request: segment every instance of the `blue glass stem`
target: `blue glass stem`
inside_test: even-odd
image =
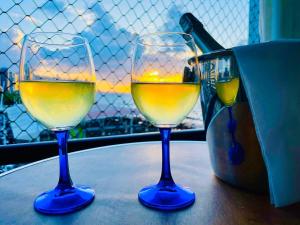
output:
[[[171,173],[170,164],[170,154],[169,150],[170,144],[169,142],[170,138],[171,128],[160,128],[160,132],[162,141],[162,170],[160,180],[158,183],[159,184],[147,186],[140,190],[138,197],[140,202],[145,206],[159,210],[167,211],[172,210],[176,210],[184,208],[193,204],[195,200],[195,193],[186,188],[181,187],[176,185],[173,180]]]
[[[161,175],[159,183],[159,185],[166,186],[174,185],[175,184],[172,177],[171,173],[170,164],[170,156],[169,147],[171,128],[159,128],[160,131],[162,143],[162,168]]]
[[[68,129],[63,131],[55,131],[57,138],[59,150],[59,163],[60,171],[59,180],[57,186],[53,189],[49,191],[45,192],[40,195],[35,199],[34,206],[35,210],[41,213],[53,215],[57,215],[69,213],[76,211],[83,208],[88,205],[93,201],[95,194],[94,190],[88,187],[84,186],[74,186],[70,176],[69,170],[68,159],[67,146],[67,142],[69,135]]]
[[[232,107],[228,107],[229,117],[230,121],[229,119],[229,125],[228,127],[231,134],[233,146],[236,146],[235,132],[236,128],[236,122],[233,117],[232,112]]]
[[[235,132],[237,127],[237,123],[235,119],[233,118],[232,107],[228,107],[229,117],[229,121],[227,125],[229,131],[231,135],[232,141],[231,146],[228,151],[228,155],[229,159],[233,165],[239,165],[244,161],[244,157],[245,157],[244,151],[241,146],[237,141],[235,136]]]
[[[60,170],[59,181],[57,187],[58,188],[62,190],[68,189],[72,188],[73,184],[73,183],[70,176],[69,169],[68,157],[67,148],[67,142],[69,135],[69,131],[67,130],[63,130],[65,131],[56,131],[55,133],[57,138],[59,149],[59,162]]]

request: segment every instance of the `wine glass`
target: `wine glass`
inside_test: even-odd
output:
[[[67,142],[69,134],[69,130],[77,125],[85,116],[93,104],[95,95],[95,75],[93,61],[90,48],[87,40],[79,36],[75,35],[60,33],[33,33],[25,36],[21,53],[20,68],[20,93],[22,101],[28,112],[36,119],[49,129],[55,133],[58,141],[59,153],[59,180],[57,186],[52,190],[43,193],[36,198],[34,202],[34,208],[39,212],[47,214],[63,214],[72,212],[80,209],[88,205],[93,201],[95,194],[94,190],[86,186],[77,186],[72,182],[69,171],[67,148]]]
[[[228,157],[230,161],[233,165],[237,165],[241,164],[244,160],[244,152],[240,144],[236,141],[235,132],[237,125],[237,121],[233,118],[232,107],[235,103],[239,88],[239,72],[238,72],[235,60],[232,56],[225,56],[217,60],[217,72],[215,78],[215,84],[217,95],[220,100],[228,110],[229,116],[229,120],[227,126],[228,130],[231,134],[232,142],[230,147],[228,151]]]
[[[221,102],[227,107],[231,107],[235,103],[237,95],[239,88],[239,75],[238,71],[234,68],[234,59],[230,56],[226,57],[218,58],[217,63],[217,72],[215,77],[216,81],[215,82],[217,95]]]
[[[196,194],[187,188],[175,184],[171,174],[169,152],[169,142],[171,129],[177,126],[188,114],[192,109],[197,101],[200,90],[200,77],[196,55],[196,48],[192,36],[186,33],[168,32],[164,33],[147,34],[138,38],[136,43],[132,62],[131,93],[137,107],[143,116],[155,126],[159,128],[162,141],[162,170],[160,179],[157,184],[145,187],[138,194],[139,201],[144,205],[151,208],[162,210],[177,210],[188,206],[194,203]],[[188,62],[191,57],[196,57],[196,62],[191,65]]]

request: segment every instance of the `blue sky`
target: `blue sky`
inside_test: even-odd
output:
[[[189,11],[199,18],[211,34],[225,47],[243,44],[247,43],[248,27],[248,0],[221,0],[217,1],[209,0],[183,0],[179,1],[171,0],[154,0],[150,1],[130,0],[103,0],[71,0],[67,1],[59,0],[15,0],[16,4],[11,0],[1,1],[0,10],[0,55],[0,67],[9,67],[12,72],[18,72],[18,63],[22,38],[24,34],[37,31],[55,31],[60,30],[64,32],[80,34],[88,38],[93,52],[96,71],[99,79],[105,81],[102,85],[107,85],[105,90],[118,91],[118,86],[126,86],[130,79],[130,60],[132,41],[137,34],[159,31],[170,31],[181,30],[178,24],[181,14]]]

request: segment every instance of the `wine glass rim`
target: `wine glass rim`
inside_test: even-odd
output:
[[[63,46],[77,46],[84,45],[87,43],[87,39],[79,35],[69,33],[61,32],[32,32],[34,33],[26,34],[24,37],[24,41],[30,41],[30,42],[42,45],[46,45]],[[52,33],[53,37],[55,35],[62,35],[72,37],[69,39],[64,43],[52,43],[46,42],[51,38],[48,38],[44,41],[39,41],[34,38],[35,36],[42,35],[51,35]],[[72,38],[76,38],[82,41],[81,43],[71,43]]]
[[[164,47],[181,46],[185,46],[189,43],[194,43],[194,39],[193,39],[192,35],[189,34],[184,32],[155,32],[151,33],[148,33],[141,35],[137,38],[137,40],[136,44],[138,45],[153,46]],[[189,38],[189,40],[184,39],[184,41],[176,43],[171,44],[167,43],[163,44],[157,43],[146,43],[139,40],[144,40],[145,37],[158,36],[162,36],[164,35],[178,35],[185,36]]]

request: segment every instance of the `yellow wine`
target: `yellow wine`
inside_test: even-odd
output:
[[[239,87],[239,78],[235,78],[231,79],[218,81],[216,83],[216,88],[217,94],[219,98],[224,104],[226,106],[232,106],[235,102]]]
[[[131,88],[132,95],[135,103],[140,112],[153,124],[158,127],[174,127],[179,124],[192,109],[196,102],[198,98],[200,90],[200,84],[192,83],[132,83]]]
[[[89,82],[58,81],[57,81],[20,81],[20,94],[23,102],[29,113],[47,127],[52,130],[67,129],[74,127],[81,121],[88,112],[94,101],[95,89],[95,83]]]

